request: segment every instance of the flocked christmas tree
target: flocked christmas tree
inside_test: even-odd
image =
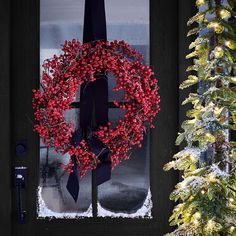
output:
[[[175,189],[171,194],[170,198],[180,203],[176,206],[170,219],[170,225],[177,225],[177,229],[168,235],[195,235],[199,236],[203,235],[218,236],[236,235],[236,142],[231,140],[230,133],[236,129],[236,37],[236,0],[223,1],[219,0],[197,0],[198,13],[189,20],[188,25],[196,25],[189,31],[188,35],[197,35],[196,40],[190,44],[190,49],[193,50],[186,58],[193,58],[193,64],[186,71],[191,71],[191,75],[179,86],[182,89],[192,86],[198,86],[196,93],[190,93],[183,104],[192,103],[192,109],[187,111],[187,115],[188,119],[182,123],[183,132],[179,134],[176,141],[177,145],[183,142],[186,142],[186,148],[174,155],[174,160],[166,164],[164,168],[166,170],[175,169],[183,172],[183,181],[177,184]]]

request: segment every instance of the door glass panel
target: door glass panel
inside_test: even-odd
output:
[[[62,164],[68,164],[70,157],[68,154],[62,156],[58,154],[53,150],[48,148],[40,141],[40,179],[38,191],[38,217],[76,218],[77,217],[92,216],[91,201],[91,173],[89,173],[80,180],[80,192],[77,202],[76,204],[68,192],[66,188],[68,177],[68,173],[63,169]],[[84,0],[40,0],[40,60],[41,66],[44,60],[53,57],[53,55],[61,53],[60,49],[65,40],[76,38],[82,40],[82,34],[84,13]],[[74,124],[78,124],[78,119],[79,109],[74,109],[66,112],[66,120],[72,120]]]
[[[152,206],[149,179],[149,160],[150,156],[149,151],[149,131],[143,141],[142,148],[133,150],[131,157],[129,160],[123,162],[112,171],[112,179],[98,187],[98,216],[103,217],[126,217],[130,218],[143,217],[151,217],[151,210]],[[149,0],[125,0],[127,1],[106,0],[107,35],[109,40],[125,40],[143,54],[145,63],[149,63]],[[122,98],[122,92],[118,93],[113,92],[112,89],[115,85],[115,80],[110,77],[109,80],[109,101]],[[109,119],[112,123],[123,117],[123,112],[119,109],[109,109]]]
[[[73,199],[68,192],[66,188],[68,177],[67,171],[63,169],[63,165],[65,165],[69,162],[70,156],[67,154],[63,156],[58,154],[52,149],[46,148],[42,141],[40,143],[40,181],[38,191],[38,217],[47,217],[66,218],[87,217],[92,216],[91,199],[91,173],[89,173],[83,177],[80,181],[80,191],[77,203],[75,203]],[[65,117],[67,121],[73,121],[75,124],[78,119],[79,109],[74,109],[66,112]]]
[[[142,148],[133,149],[130,159],[122,162],[112,171],[112,175],[111,180],[103,184],[98,187],[98,216],[105,217],[117,217],[134,218],[141,217],[150,218],[152,205],[149,178],[149,131],[142,142]],[[124,114],[123,110],[114,108],[109,110],[109,120],[115,124],[119,119],[123,119]]]
[[[97,212],[99,217],[151,217],[151,208],[152,206],[149,179],[149,132],[145,137],[142,148],[133,150],[130,160],[124,161],[113,171],[111,180],[103,184],[98,187]],[[92,180],[91,173],[87,173],[80,181],[80,190],[79,197],[76,204],[65,187],[68,179],[68,173],[62,169],[62,164],[68,164],[70,157],[68,154],[61,156],[51,149],[49,149],[40,141],[40,177],[38,191],[38,217],[42,218],[46,217],[67,218],[92,217]],[[82,42],[83,34],[84,8],[85,0],[40,0],[40,67],[45,59],[52,58],[54,54],[61,54],[60,49],[65,40],[78,39]],[[145,63],[149,63],[149,0],[105,0],[107,24],[107,32],[108,40],[125,40],[143,54]],[[112,89],[115,85],[115,78],[108,74],[109,88],[109,103],[116,99],[120,101],[123,95],[122,91],[113,93]],[[122,110],[115,108],[109,108],[109,120],[113,122],[123,117],[124,113]],[[74,123],[78,125],[79,109],[74,109],[66,113],[66,118]],[[76,100],[79,101],[79,90]]]
[[[105,0],[106,11],[107,29],[107,37],[109,41],[116,40],[124,40],[137,49],[137,50],[144,55],[144,61],[149,64],[149,0],[123,0],[119,1],[113,0]],[[112,89],[115,85],[115,81],[112,77],[108,80],[109,86],[109,101],[113,101],[115,99],[119,100],[122,95],[122,91],[114,93]]]

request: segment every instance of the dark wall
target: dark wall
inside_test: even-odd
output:
[[[10,66],[10,27],[10,1],[0,0],[0,36],[0,75],[0,125],[1,129],[0,136],[0,185],[1,189],[0,193],[1,197],[0,198],[1,202],[0,207],[0,219],[1,235],[10,235],[11,231],[11,221],[10,217],[11,201],[10,165]]]
[[[169,1],[151,1],[151,61],[152,65],[156,71],[156,74],[159,81],[161,100],[161,110],[157,117],[156,128],[151,134],[151,153],[156,154],[151,159],[151,172],[156,172],[152,177],[156,179],[151,179],[151,186],[156,185],[153,189],[154,201],[156,208],[154,212],[156,212],[157,227],[156,231],[157,235],[162,235],[170,230],[168,223],[168,220],[174,205],[174,203],[169,200],[169,195],[178,179],[178,173],[173,171],[168,173],[163,171],[164,164],[168,162],[176,151],[175,143],[175,139],[178,129],[178,101],[179,97],[178,90],[178,27],[178,1],[172,1],[171,6]]]
[[[157,76],[159,81],[161,98],[161,110],[157,120],[157,129],[152,133],[153,153],[158,153],[157,157],[152,157],[152,162],[151,166],[152,170],[157,173],[157,184],[156,193],[157,199],[153,200],[157,203],[158,235],[162,235],[172,230],[168,223],[169,217],[175,204],[169,200],[169,194],[174,188],[175,183],[177,183],[179,178],[179,173],[173,171],[163,172],[162,167],[166,164],[179,149],[175,145],[175,140],[180,129],[180,125],[185,118],[185,114],[187,107],[182,107],[181,103],[191,90],[179,91],[178,86],[187,77],[186,69],[191,62],[186,60],[185,57],[189,52],[188,47],[192,39],[186,37],[188,31],[187,22],[190,17],[194,15],[196,11],[195,4],[195,0],[188,1],[182,0],[169,2],[167,1],[152,1],[151,8],[151,59],[153,66],[156,66]]]

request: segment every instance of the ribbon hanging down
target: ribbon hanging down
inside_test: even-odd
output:
[[[108,83],[106,75],[96,74],[96,80],[92,82],[82,84],[80,92],[80,128],[75,131],[72,140],[73,146],[78,146],[81,140],[84,139],[89,143],[91,149],[100,161],[96,168],[96,184],[99,185],[107,181],[111,178],[111,161],[109,157],[109,151],[101,141],[92,136],[92,132],[97,130],[99,126],[106,126],[108,122]],[[97,40],[107,41],[106,28],[105,7],[104,0],[86,0],[85,3],[84,26],[83,37],[83,43],[88,43]],[[71,156],[71,159],[74,165],[73,168],[73,172],[70,173],[67,184],[67,189],[75,201],[77,201],[79,192],[79,175],[75,156]]]

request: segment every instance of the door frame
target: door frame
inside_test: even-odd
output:
[[[10,132],[11,128],[10,123],[10,1],[0,0],[0,7],[1,11],[0,18],[0,52],[1,50],[0,64],[1,68],[0,73],[0,112],[5,115],[0,115],[0,122],[1,126],[0,139],[1,156],[0,161],[0,170],[1,176],[0,181],[0,185],[2,189],[0,196],[0,201],[5,204],[0,204],[0,225],[3,230],[3,234],[7,235],[11,235],[11,189],[12,191],[11,182],[11,163]]]
[[[0,199],[5,204],[0,204],[0,223],[3,235],[9,236],[17,231],[17,235],[32,235],[36,226],[38,230],[37,235],[54,233],[58,235],[67,235],[69,229],[78,229],[82,236],[94,235],[94,233],[104,235],[104,230],[110,235],[115,228],[120,234],[129,231],[129,235],[162,235],[170,230],[168,219],[175,204],[169,200],[169,195],[179,178],[178,172],[163,172],[163,165],[170,160],[177,149],[174,145],[180,122],[183,118],[183,109],[178,108],[184,94],[179,94],[178,87],[185,75],[184,69],[188,66],[184,56],[190,39],[186,39],[186,22],[195,10],[195,1],[180,0],[171,2],[164,0],[150,0],[150,61],[159,81],[161,100],[161,109],[156,122],[156,129],[151,131],[151,146],[150,180],[153,204],[153,219],[108,219],[98,218],[78,220],[35,220],[36,212],[36,189],[38,182],[32,184],[25,190],[26,208],[34,204],[34,209],[28,212],[29,223],[25,225],[16,225],[15,212],[15,199],[13,182],[12,178],[14,166],[26,165],[29,169],[29,179],[38,180],[38,171],[39,167],[37,161],[39,157],[34,157],[35,149],[39,149],[37,135],[27,133],[27,128],[23,130],[17,129],[17,123],[23,122],[23,126],[28,127],[33,119],[33,112],[31,108],[31,100],[24,104],[21,111],[22,115],[14,109],[15,105],[24,102],[24,94],[21,101],[14,99],[14,95],[28,88],[38,87],[39,67],[39,0],[26,0],[22,1],[14,0],[8,1],[0,0],[1,17],[0,24],[1,40],[0,49],[4,56],[0,58],[0,78],[1,84],[0,88],[1,110],[4,116],[0,116],[0,121],[2,125],[2,131],[0,135],[1,150],[0,167],[0,185],[5,190],[1,192]],[[31,137],[27,142],[29,149],[26,158],[15,157],[15,141],[25,136]],[[26,84],[21,84],[20,79],[23,75],[32,79]],[[35,191],[34,197],[26,194]]]

